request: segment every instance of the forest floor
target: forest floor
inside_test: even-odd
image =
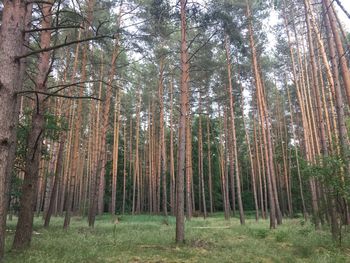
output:
[[[119,216],[119,223],[115,224],[111,216],[106,215],[98,217],[94,229],[89,229],[85,218],[72,218],[70,230],[66,231],[62,230],[63,218],[53,218],[49,229],[44,229],[41,218],[35,218],[34,234],[31,248],[23,252],[11,251],[10,246],[13,239],[16,220],[8,221],[6,262],[61,262],[187,262],[212,262],[216,263],[233,262],[279,262],[283,263],[308,262],[350,262],[350,233],[346,234],[341,247],[335,244],[327,230],[316,232],[311,224],[300,219],[285,219],[282,226],[275,230],[269,230],[269,222],[264,220],[257,222],[253,219],[246,219],[246,226],[240,226],[239,219],[235,218],[225,222],[222,214],[216,214],[208,219],[196,218],[186,222],[186,244],[177,246],[174,241],[175,229],[175,219],[171,216],[167,221],[161,216],[140,215],[134,216],[129,215]]]

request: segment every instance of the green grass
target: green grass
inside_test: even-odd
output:
[[[23,252],[11,251],[10,246],[12,242],[16,221],[8,222],[8,226],[6,262],[132,262],[212,262],[216,263],[231,262],[279,262],[283,263],[306,262],[350,262],[350,246],[349,233],[343,243],[343,247],[338,247],[332,240],[327,230],[315,232],[311,224],[303,222],[299,219],[285,219],[283,225],[274,230],[268,230],[269,222],[261,220],[257,223],[252,219],[246,219],[246,226],[240,226],[238,218],[225,221],[222,214],[215,214],[214,216],[205,220],[201,218],[194,218],[186,223],[186,244],[177,246],[174,241],[175,227],[175,219],[169,216],[168,225],[164,223],[164,218],[160,216],[141,215],[137,216],[122,216],[119,224],[114,224],[112,218],[106,215],[98,218],[94,229],[88,227],[85,219],[73,218],[70,229],[66,232],[62,230],[63,218],[54,218],[49,229],[43,229],[41,219],[36,219],[34,229],[36,233],[33,237],[31,248]]]

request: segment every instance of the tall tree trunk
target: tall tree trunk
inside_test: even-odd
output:
[[[73,129],[70,129],[68,133],[66,150],[67,154],[65,155],[64,166],[63,174],[61,179],[61,183],[59,199],[59,215],[63,215],[64,206],[66,202],[66,191],[69,180],[70,163],[72,148]],[[75,81],[76,74],[78,66],[79,58],[80,45],[78,42],[75,49],[74,60],[71,78],[71,84]],[[68,121],[68,127],[72,127],[74,116],[75,118],[74,101],[72,100],[67,103],[68,109],[65,114]],[[79,41],[81,37],[81,32],[79,29],[78,36]],[[68,91],[68,96],[71,96],[72,94],[71,90]],[[68,60],[67,63],[66,69],[68,68],[69,62]],[[66,81],[66,76],[65,79]]]
[[[170,132],[170,200],[171,214],[175,216],[175,203],[176,205],[175,190],[176,183],[175,180],[175,174],[174,153],[174,141],[173,120],[173,80],[172,78],[170,85],[170,128],[169,126]]]
[[[191,220],[192,216],[193,210],[195,210],[194,201],[193,180],[192,159],[192,143],[191,122],[191,118],[190,101],[189,94],[187,91],[187,98],[186,105],[187,109],[186,124],[186,161],[185,159],[186,165],[186,216],[187,220]]]
[[[307,36],[308,40],[310,57],[312,74],[311,77],[311,84],[314,94],[314,98],[316,101],[316,113],[318,117],[319,133],[322,149],[322,154],[327,157],[328,154],[328,147],[326,139],[324,124],[324,120],[323,115],[321,101],[319,90],[319,82],[317,66],[316,62],[314,46],[313,41],[312,29],[310,19],[314,23],[312,12],[308,0],[304,0],[305,9],[305,13],[307,29]],[[320,215],[315,213],[315,225],[316,229],[319,229],[319,219]],[[315,26],[313,23],[313,28],[315,31]],[[315,34],[319,33],[316,30]],[[326,61],[326,62],[328,66],[328,61]],[[333,82],[331,85],[333,86]]]
[[[228,135],[228,150],[229,166],[229,170],[231,194],[232,210],[232,215],[235,216],[236,212],[236,199],[235,180],[235,166],[233,145],[232,131]]]
[[[147,134],[148,142],[148,150],[147,148],[148,154],[148,191],[149,191],[148,195],[149,209],[149,213],[152,213],[153,211],[153,191],[152,172],[152,166],[153,162],[152,157],[152,133],[151,135],[152,129],[152,115],[151,104],[150,102],[148,109],[148,130]]]
[[[126,127],[127,125],[125,121],[123,132],[123,142],[124,146],[123,159],[123,191],[122,208],[122,214],[126,213],[125,212],[126,193],[126,182],[127,170],[126,168],[127,164],[127,155],[126,157],[127,151],[127,143],[126,138],[127,140],[126,133]]]
[[[104,171],[106,159],[106,135],[109,122],[108,121],[110,106],[111,94],[112,92],[110,87],[108,85],[105,99],[106,101],[103,109],[101,131],[101,140],[98,147],[97,152],[98,159],[97,160],[97,165],[95,177],[91,190],[92,194],[90,198],[89,219],[89,226],[94,226],[95,217],[97,212],[98,212],[98,208],[103,210],[101,200],[101,194],[103,197],[103,193],[104,185]],[[109,81],[109,85],[111,84],[114,74],[114,70],[116,57],[118,52],[114,51],[112,59],[112,66]]]
[[[20,208],[13,245],[13,249],[22,249],[28,247],[31,242],[33,223],[35,200],[39,177],[39,166],[41,155],[41,149],[45,127],[45,116],[46,106],[45,95],[36,93],[36,104],[32,114],[31,127],[27,139],[27,152],[25,158],[25,175],[22,187],[22,194],[20,200]],[[47,92],[47,81],[50,70],[51,51],[39,53],[38,72],[35,83],[35,91],[44,93]],[[43,16],[41,23],[41,29],[51,28],[53,0],[44,3],[41,8]],[[41,32],[40,43],[40,47],[43,48],[49,47],[51,43],[51,30],[45,30]]]
[[[48,162],[48,170],[46,175],[47,179],[47,181],[44,196],[43,219],[44,220],[45,219],[49,206],[50,199],[54,182],[54,177],[56,165],[57,156],[59,147],[59,143],[56,142],[52,140],[50,140],[48,144],[53,145],[52,151],[50,153],[50,159]],[[57,104],[56,102],[56,105],[52,106],[56,109],[58,109]],[[58,116],[56,112],[56,117]]]
[[[89,223],[91,222],[93,215],[92,207],[96,192],[96,184],[98,173],[97,174],[99,155],[101,144],[101,138],[100,133],[101,127],[101,123],[100,119],[101,115],[101,106],[102,92],[103,84],[101,81],[99,84],[98,99],[100,100],[96,104],[98,105],[93,106],[94,111],[93,109],[92,113],[94,117],[94,125],[92,129],[93,136],[94,138],[94,142],[92,146],[92,163],[93,163],[90,177],[89,188],[89,196],[88,219]],[[100,72],[99,76],[103,81],[104,77],[104,60],[101,54],[100,63]]]
[[[259,184],[260,205],[261,209],[262,218],[265,219],[266,219],[266,211],[267,207],[265,206],[264,205],[265,196],[263,193],[263,183],[264,185],[266,184],[266,180],[262,180],[262,175],[260,162],[260,158],[259,151],[257,134],[256,130],[255,119],[253,120],[254,138],[255,158],[256,165],[258,174]],[[262,160],[264,159],[262,158],[261,158]],[[266,186],[265,189],[266,191]]]
[[[51,195],[49,201],[48,210],[46,214],[44,223],[44,227],[48,227],[50,222],[51,217],[53,212],[57,197],[57,194],[60,176],[62,172],[63,164],[64,147],[66,139],[66,133],[64,130],[60,139],[58,153],[56,167],[55,174],[53,178],[54,180],[53,187],[51,193]]]
[[[78,171],[79,158],[80,154],[79,155],[80,149],[80,138],[82,122],[82,108],[83,110],[82,100],[78,100],[77,109],[77,114],[74,127],[74,133],[73,140],[74,138],[73,149],[73,156],[71,166],[70,181],[70,185],[68,191],[66,213],[63,227],[66,229],[69,227],[70,223],[72,204],[74,192],[74,188],[77,182],[78,176],[79,176]],[[86,80],[87,59],[88,53],[88,43],[85,43],[82,53],[81,77],[81,81],[83,84]],[[89,37],[89,27],[92,23],[93,17],[93,10],[95,2],[94,0],[88,0],[88,17],[86,22],[85,29],[84,29],[86,37]],[[80,88],[78,96],[81,97],[83,96],[84,89]]]
[[[339,75],[340,77],[339,70],[339,62],[337,59],[337,55],[340,57],[344,57],[344,55],[340,53],[338,48],[338,54],[336,53],[336,49],[337,41],[335,41],[335,34],[332,35],[331,31],[332,27],[331,26],[330,19],[326,19],[326,25],[328,40],[328,45],[331,59],[333,74],[335,81],[335,87],[334,91],[335,99],[335,105],[337,116],[337,124],[340,139],[341,151],[347,165],[349,165],[349,143],[348,132],[346,126],[344,107],[345,107],[342,94],[340,80]],[[330,14],[327,15],[330,16]],[[349,75],[349,70],[348,73]]]
[[[226,110],[227,112],[226,106],[224,110],[224,114],[223,119],[220,115],[220,108],[219,111],[219,120],[224,123],[220,123],[220,129],[219,129],[222,134],[220,136],[220,144],[218,152],[219,158],[219,164],[220,172],[221,184],[222,196],[224,212],[225,220],[228,220],[230,217],[230,209],[228,182],[228,174],[227,161],[226,163],[227,157],[227,151],[229,139],[229,136],[227,126],[227,115]]]
[[[0,262],[3,260],[5,243],[6,220],[7,212],[9,187],[13,164],[15,159],[16,137],[16,133],[18,121],[18,115],[19,107],[17,93],[22,89],[25,70],[25,60],[16,61],[16,57],[22,55],[26,50],[25,45],[27,36],[23,33],[25,29],[29,28],[32,9],[32,5],[27,1],[18,0],[12,1],[6,0],[2,2],[4,6],[2,13],[2,24],[0,28],[0,101],[1,108],[0,115],[0,122],[2,127],[0,130]]]
[[[209,190],[208,188],[209,193],[210,211],[211,215],[213,212],[213,192],[212,173],[211,154],[211,145],[210,126],[210,120],[209,109],[209,105],[208,107],[208,114],[206,122],[207,122],[207,126],[206,124],[207,130],[207,143],[208,151],[207,155],[208,161],[208,184]]]
[[[177,204],[176,207],[176,243],[183,243],[185,238],[184,233],[185,228],[184,221],[184,180],[185,168],[186,146],[186,120],[189,113],[187,109],[188,109],[188,105],[185,105],[190,102],[187,100],[189,91],[188,85],[189,77],[189,70],[188,53],[186,37],[186,8],[187,0],[180,0],[181,8],[181,70],[180,93],[180,109],[179,132],[178,155],[178,172],[176,186],[176,190],[177,194],[176,199]]]
[[[226,198],[225,196],[226,202],[226,206],[227,206],[226,210],[228,215],[229,215],[228,218],[231,217],[231,208],[229,194],[229,165],[227,161],[226,162],[228,155],[229,157],[229,151],[232,150],[234,164],[237,164],[236,159],[234,155],[234,147],[231,129],[232,129],[231,124],[232,123],[230,117],[228,116],[230,109],[226,106],[224,109],[224,131],[225,139],[224,146],[225,166],[224,177],[225,183],[224,183]],[[236,171],[236,165],[235,167],[235,173]],[[239,186],[242,188],[242,185]]]
[[[268,193],[270,209],[270,228],[276,228],[276,213],[278,210],[275,197],[275,187],[273,186],[274,174],[274,170],[272,158],[273,158],[272,153],[271,142],[268,142],[269,136],[266,132],[270,130],[269,124],[266,118],[266,109],[264,103],[264,96],[262,90],[262,82],[260,77],[260,73],[258,67],[256,51],[253,33],[251,18],[250,7],[247,2],[247,17],[249,21],[248,27],[249,31],[250,46],[252,51],[252,58],[253,68],[256,90],[257,104],[259,108],[262,135],[264,146],[264,152],[266,164],[267,171]]]
[[[160,166],[161,170],[160,174],[162,182],[162,208],[164,216],[167,216],[167,194],[166,165],[166,147],[165,140],[164,107],[164,100],[163,96],[164,90],[163,92],[164,86],[164,75],[163,77],[165,64],[165,58],[163,54],[160,60],[160,68],[158,88],[159,106],[159,126],[160,133],[159,148]]]
[[[114,115],[114,119],[113,123],[114,125],[113,132],[114,136],[113,145],[113,163],[112,176],[111,207],[111,213],[114,217],[116,210],[116,203],[117,183],[118,167],[119,145],[119,137],[120,115],[120,89],[117,89],[116,93]]]
[[[334,41],[334,32],[332,37],[330,19],[327,18],[330,17],[329,12],[325,20],[328,44],[332,67],[335,84],[335,101],[338,125],[337,126],[340,139],[340,144],[341,154],[344,159],[346,164],[349,165],[348,153],[349,145],[348,132],[346,126],[343,97],[342,95],[340,82],[339,75],[338,61],[336,58],[336,54],[334,42],[336,43],[338,41]],[[331,226],[332,230],[333,238],[338,238],[340,230],[337,217],[334,197],[330,196],[330,200]],[[326,3],[324,3],[324,10],[327,8]]]
[[[246,142],[248,147],[248,153],[249,157],[251,174],[253,190],[254,203],[255,207],[255,216],[257,222],[259,218],[259,210],[257,194],[256,183],[256,174],[254,165],[253,154],[251,147],[250,139],[247,126],[246,125],[245,118],[243,115],[242,120],[243,118],[243,126],[245,133]],[[244,115],[244,98],[242,98],[241,101],[241,106],[242,114]],[[243,88],[241,84],[241,93],[243,97]]]
[[[199,157],[198,155],[199,161],[199,167],[198,172],[199,170],[199,175],[201,183],[201,190],[203,206],[203,213],[205,219],[207,216],[206,200],[205,193],[204,173],[203,162],[203,151],[202,132],[202,105],[201,100],[202,102],[201,93],[199,93],[199,116],[198,135],[198,151]]]
[[[105,102],[102,115],[101,140],[101,144],[98,151],[98,157],[95,182],[92,187],[91,191],[92,191],[90,203],[89,214],[89,226],[94,227],[95,219],[97,212],[103,212],[104,186],[105,182],[104,177],[106,162],[106,141],[107,131],[109,124],[109,118],[110,108],[112,93],[112,87],[116,73],[116,64],[118,57],[120,53],[120,33],[118,33],[115,40],[113,52],[111,62],[111,67],[109,73],[107,89],[105,98]],[[120,6],[119,12],[118,16],[117,27],[119,27],[121,23],[121,15],[122,7]]]
[[[299,157],[298,148],[296,144],[294,144],[294,148],[296,161],[297,170],[299,186],[300,196],[302,204],[302,208],[303,214],[305,221],[307,218],[307,214],[305,202],[303,187],[303,184],[301,176],[300,166],[299,161]],[[297,140],[294,123],[293,113],[291,101],[290,97],[290,93],[288,87],[287,88],[288,99],[290,114],[290,118],[292,129],[293,140],[296,142]]]
[[[335,12],[333,5],[333,1],[327,0],[323,0],[323,1],[328,18],[331,30],[333,33],[333,37],[338,55],[339,62],[341,71],[341,74],[347,98],[348,104],[349,106],[350,104],[350,74],[347,62],[343,45],[339,32],[337,25],[336,17]]]
[[[140,198],[140,193],[138,190],[136,195],[136,188],[138,188],[139,183],[138,185],[140,175],[140,171],[139,166],[140,168],[139,161],[139,138],[140,120],[141,100],[141,91],[138,91],[138,100],[136,108],[136,114],[135,135],[135,159],[134,164],[133,185],[133,202],[132,213],[139,213],[139,206],[138,206]]]
[[[229,103],[230,111],[231,131],[233,152],[235,164],[236,181],[237,199],[239,209],[240,217],[240,222],[242,225],[245,224],[245,218],[244,214],[242,198],[241,193],[241,178],[238,163],[238,157],[237,144],[236,135],[235,118],[234,107],[233,90],[232,86],[231,65],[230,53],[229,48],[228,37],[226,34],[225,39],[226,61],[227,61],[228,83]]]
[[[310,160],[310,151],[308,131],[308,124],[306,120],[306,117],[304,101],[302,97],[299,83],[300,83],[297,77],[296,63],[292,46],[290,32],[288,28],[289,23],[287,17],[285,8],[285,3],[284,1],[283,16],[284,20],[284,24],[286,31],[288,39],[289,49],[292,65],[292,70],[294,83],[296,87],[297,96],[299,103],[301,111],[302,125],[303,126],[305,150],[307,160]],[[300,169],[298,149],[296,143],[294,146],[297,168],[299,185],[299,189],[302,202],[302,209],[305,221],[307,218],[307,213],[306,209],[304,196],[303,191],[303,186]],[[291,102],[289,91],[288,87],[287,89],[289,106],[291,117],[291,121],[293,138],[296,142],[297,140],[296,134],[294,126],[293,114]],[[299,47],[297,43],[298,55],[299,59]],[[294,32],[296,33],[295,27],[295,24],[293,24],[294,28]],[[301,69],[301,78],[303,78],[303,74]],[[297,38],[297,36],[295,33],[295,37]]]

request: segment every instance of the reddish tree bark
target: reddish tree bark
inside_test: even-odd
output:
[[[6,0],[2,2],[4,6],[2,17],[2,24],[0,28],[0,101],[1,108],[0,115],[0,122],[2,127],[0,130],[0,261],[2,261],[4,255],[5,235],[7,210],[9,183],[15,157],[16,137],[16,130],[18,122],[19,103],[17,101],[17,92],[22,89],[25,66],[25,60],[16,61],[16,57],[23,54],[26,49],[24,45],[26,41],[26,35],[22,32],[28,27],[31,16],[32,6],[28,1],[18,0],[12,1]]]

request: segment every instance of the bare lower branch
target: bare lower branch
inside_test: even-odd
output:
[[[61,94],[57,94],[45,92],[38,91],[32,90],[29,90],[25,91],[21,91],[16,94],[28,94],[33,93],[37,95],[39,94],[46,95],[49,97],[59,97],[71,99],[91,99],[100,101],[104,101],[100,99],[92,96],[70,96]]]
[[[50,30],[67,29],[75,28],[79,28],[83,29],[83,27],[79,25],[70,25],[66,26],[58,26],[47,28],[37,28],[29,30],[25,30],[24,32],[26,33],[37,32]]]
[[[102,36],[97,36],[73,41],[69,42],[65,42],[61,44],[50,47],[37,50],[30,52],[21,56],[17,56],[15,59],[15,60],[19,61],[18,60],[31,56],[42,52],[46,52],[57,49],[74,44],[96,40],[105,38],[109,38],[114,39],[114,36],[106,35],[100,35]]]

